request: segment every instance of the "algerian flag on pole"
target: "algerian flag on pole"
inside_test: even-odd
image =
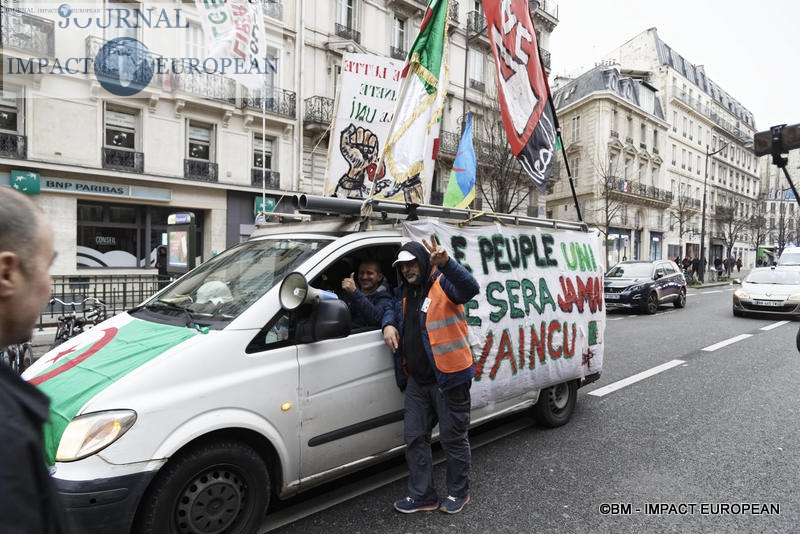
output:
[[[473,144],[471,113],[468,111],[466,125],[459,144],[444,197],[443,207],[467,208],[475,197],[475,187],[477,162]]]
[[[449,70],[447,65],[448,0],[430,0],[417,37],[410,49],[407,62],[401,74],[399,95],[382,160],[387,172],[388,180],[381,180],[379,186],[373,186],[373,195],[378,198],[418,204],[427,203],[438,147],[440,120],[449,77]]]

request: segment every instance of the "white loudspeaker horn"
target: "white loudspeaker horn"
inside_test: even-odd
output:
[[[319,300],[338,299],[337,295],[331,292],[317,289],[309,286],[307,281],[301,273],[297,272],[293,272],[286,276],[280,287],[279,294],[280,303],[283,308],[287,310],[294,310],[303,304]]]

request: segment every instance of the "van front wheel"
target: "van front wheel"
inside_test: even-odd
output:
[[[245,534],[256,532],[266,514],[270,492],[270,477],[264,461],[252,448],[237,442],[218,441],[196,447],[171,459],[158,475],[142,501],[134,530],[137,534],[187,534],[192,533],[215,534]]]

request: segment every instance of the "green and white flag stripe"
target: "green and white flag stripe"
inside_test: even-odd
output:
[[[48,465],[53,465],[61,437],[66,427],[84,405],[93,397],[127,374],[171,348],[196,335],[198,331],[183,327],[165,325],[133,319],[124,324],[113,320],[98,326],[80,337],[77,345],[70,340],[47,356],[52,363],[35,376],[27,379],[51,398],[50,420],[44,427],[45,452]]]

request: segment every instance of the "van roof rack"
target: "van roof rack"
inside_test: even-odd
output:
[[[530,226],[544,228],[573,230],[589,232],[588,225],[584,222],[579,222],[540,218],[518,215],[502,214],[466,209],[427,205],[407,204],[399,202],[374,199],[353,199],[308,195],[293,195],[292,202],[297,212],[352,217],[360,217],[365,223],[372,219],[388,220],[390,215],[405,216],[405,220],[411,221],[423,217],[438,218],[460,224],[487,223],[499,222],[505,225]]]

